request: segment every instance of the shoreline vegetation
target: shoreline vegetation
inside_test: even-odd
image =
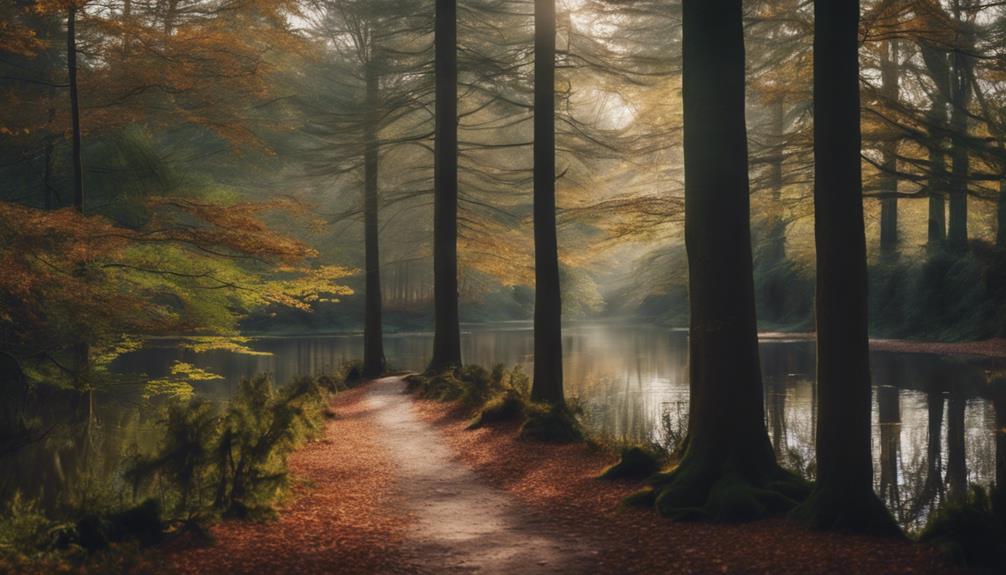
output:
[[[0,513],[0,573],[157,573],[156,548],[182,540],[211,545],[215,541],[209,527],[225,519],[264,524],[276,518],[276,508],[286,502],[298,479],[292,476],[288,459],[308,444],[325,439],[325,421],[331,417],[329,398],[360,383],[358,364],[349,361],[332,374],[302,377],[278,386],[266,375],[245,378],[225,403],[183,393],[151,405],[152,427],[144,432],[156,436],[155,448],[131,447],[112,463],[108,477],[90,478],[44,508],[39,501],[26,500],[17,492]],[[89,419],[87,433],[96,425]]]
[[[445,401],[420,397],[433,388],[412,380],[409,402],[418,419],[433,428],[454,455],[485,484],[513,499],[548,530],[562,533],[575,547],[592,549],[592,572],[604,574],[672,571],[686,573],[734,572],[755,573],[967,573],[947,562],[935,547],[893,538],[810,531],[780,516],[749,523],[684,523],[665,520],[655,510],[623,505],[624,498],[646,484],[639,478],[599,479],[601,472],[619,460],[615,447],[590,441],[544,442],[526,438],[519,419],[505,418],[473,424],[478,405],[463,397]],[[367,398],[373,383],[334,395],[326,438],[307,445],[291,457],[291,466],[298,478],[292,499],[279,511],[280,537],[270,525],[229,520],[211,527],[217,545],[207,547],[182,545],[164,547],[166,561],[179,572],[193,575],[224,570],[247,573],[318,569],[323,561],[338,561],[342,573],[436,573],[408,540],[416,535],[416,517],[405,504],[410,486],[395,480],[396,466],[389,464],[388,448],[381,445],[382,432]],[[298,522],[308,517],[331,533],[331,539],[309,554],[283,556],[299,548],[307,528]],[[319,483],[318,464],[323,460],[328,479]],[[323,498],[329,507],[310,508]]]
[[[243,563],[267,550],[292,556],[261,557],[261,567],[280,571],[300,564],[320,568],[335,557],[350,572],[421,572],[416,554],[405,549],[409,511],[394,502],[410,487],[395,482],[396,469],[379,443],[386,441],[364,399],[374,383],[361,381],[359,363],[346,363],[337,374],[300,382],[300,390],[324,390],[328,408],[319,408],[316,394],[303,411],[289,411],[279,397],[300,397],[299,393],[248,382],[237,404],[249,406],[267,394],[298,431],[258,418],[245,439],[250,454],[270,442],[283,444],[276,460],[267,456],[269,473],[249,474],[261,480],[254,507],[233,496],[239,479],[214,470],[213,453],[219,453],[228,431],[203,438],[173,436],[170,416],[161,449],[153,457],[136,461],[125,473],[134,475],[145,466],[158,469],[162,498],[138,501],[139,505],[48,520],[24,505],[19,516],[2,526],[9,536],[0,547],[0,573],[161,573],[158,561],[167,560],[173,572],[198,574],[223,569],[239,572],[266,572]],[[675,454],[654,445],[629,444],[592,435],[579,425],[575,400],[560,412],[530,400],[529,377],[520,369],[470,367],[437,375],[404,375],[412,409],[422,421],[436,429],[456,457],[489,487],[516,499],[521,510],[548,517],[583,545],[598,551],[597,573],[644,573],[672,566],[684,573],[738,569],[754,573],[848,572],[850,566],[862,573],[919,572],[962,572],[949,561],[956,553],[940,541],[930,545],[902,539],[812,531],[781,515],[753,522],[700,524],[667,520],[657,510],[630,505],[633,496],[646,488],[648,478],[675,461]],[[326,533],[338,533],[320,556],[292,559],[303,537],[319,537]],[[176,422],[208,415],[197,399],[177,407]],[[219,493],[229,494],[227,505],[218,505]],[[204,429],[202,425],[183,425],[172,429]],[[116,540],[116,532],[127,532],[131,535]],[[793,545],[803,549],[794,560]]]

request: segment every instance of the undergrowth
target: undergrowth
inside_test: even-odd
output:
[[[920,541],[934,545],[951,561],[968,567],[985,569],[1001,573],[1006,572],[1006,508],[1003,501],[998,501],[981,487],[973,485],[967,496],[948,499],[931,517],[919,537]]]
[[[508,371],[499,363],[490,371],[478,365],[469,365],[459,370],[430,375],[411,375],[406,378],[408,390],[422,398],[448,402],[455,402],[464,413],[473,417],[469,427],[474,428],[496,423],[517,422],[521,427],[520,436],[530,440],[556,442],[576,442],[586,440],[586,435],[578,418],[583,414],[574,401],[561,406],[553,406],[532,401],[530,380],[519,365]]]
[[[166,406],[160,424],[161,442],[155,452],[137,455],[126,463],[122,476],[133,485],[132,497],[91,499],[91,503],[60,512],[59,516],[46,515],[35,502],[16,496],[0,512],[0,572],[49,573],[85,570],[91,573],[114,572],[144,572],[140,550],[160,542],[170,535],[184,533],[208,539],[207,524],[224,517],[260,520],[274,516],[274,505],[284,497],[290,482],[286,459],[296,448],[322,431],[329,393],[355,385],[354,364],[345,364],[332,375],[300,379],[278,389],[264,376],[243,381],[231,402],[216,403],[200,398],[174,401]]]

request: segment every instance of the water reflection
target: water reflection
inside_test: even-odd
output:
[[[989,484],[1004,467],[1005,436],[996,433],[1006,418],[1006,408],[998,409],[987,396],[986,365],[917,354],[874,353],[873,450],[876,488],[903,526],[918,527],[932,508],[949,495],[964,491],[970,483]],[[564,338],[567,393],[581,403],[591,428],[612,437],[675,444],[684,435],[688,402],[687,333],[648,326],[584,325],[567,328]],[[82,400],[45,402],[54,412],[41,419],[78,422],[62,440],[47,440],[45,448],[31,450],[30,461],[22,460],[16,472],[0,471],[0,496],[14,484],[48,494],[71,488],[73,469],[87,468],[88,457],[103,464],[148,443],[150,407],[134,394],[121,391],[95,396],[91,405]],[[257,340],[252,347],[269,355],[242,355],[221,351],[196,354],[165,342],[121,358],[114,368],[158,377],[166,375],[175,362],[182,361],[224,376],[224,380],[199,383],[197,391],[207,397],[227,398],[242,378],[269,371],[279,381],[287,381],[297,375],[321,373],[359,355],[363,343],[358,335],[306,338],[269,338]],[[761,344],[765,389],[766,427],[783,465],[813,476],[815,419],[814,342],[771,340]],[[464,359],[475,364],[521,364],[530,373],[532,342],[527,324],[466,329],[463,341]],[[390,365],[404,369],[423,369],[430,356],[433,344],[429,334],[397,334],[386,337],[386,351]],[[996,463],[996,440],[1000,447]]]

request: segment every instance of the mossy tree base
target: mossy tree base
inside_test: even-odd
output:
[[[654,505],[662,515],[676,520],[726,522],[750,521],[770,516],[784,514],[798,505],[810,491],[810,484],[773,463],[762,465],[763,469],[741,466],[727,458],[709,458],[688,454],[678,467],[667,473],[654,476],[650,481],[650,487],[627,498],[625,505]]]
[[[554,406],[531,403],[526,410],[526,419],[519,434],[522,438],[553,443],[573,443],[585,440],[585,434],[575,414],[569,407],[564,405]]]
[[[797,520],[815,529],[861,533],[884,536],[899,537],[903,536],[901,529],[885,506],[871,489],[866,493],[858,493],[844,489],[816,488],[805,502],[793,510],[792,516]]]

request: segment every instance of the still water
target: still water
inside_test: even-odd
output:
[[[995,415],[992,403],[980,397],[990,363],[917,354],[876,352],[872,356],[874,383],[873,448],[876,487],[899,521],[908,528],[918,527],[930,509],[948,494],[965,489],[969,483],[989,484],[995,476]],[[566,393],[582,406],[588,424],[594,431],[614,438],[642,440],[671,445],[684,434],[688,397],[686,332],[643,325],[569,325],[564,334]],[[154,410],[138,391],[123,388],[62,409],[87,414],[76,435],[87,439],[88,444],[69,438],[29,450],[19,470],[0,468],[0,493],[15,486],[38,495],[69,488],[83,489],[87,482],[74,478],[70,469],[105,468],[112,475],[116,459],[153,441],[149,423]],[[225,400],[241,379],[266,372],[282,383],[296,376],[323,373],[361,354],[362,338],[358,335],[319,337],[260,338],[249,344],[259,355],[219,351],[196,353],[169,342],[152,342],[145,349],[122,356],[113,366],[118,371],[164,377],[176,362],[187,362],[224,378],[195,384],[197,394]],[[775,339],[760,344],[765,385],[766,425],[782,463],[812,476],[815,417],[814,346],[812,341]],[[529,373],[533,342],[527,323],[466,327],[462,345],[463,358],[467,363],[521,365]],[[386,356],[395,369],[421,370],[432,353],[432,336],[424,332],[386,335]]]

